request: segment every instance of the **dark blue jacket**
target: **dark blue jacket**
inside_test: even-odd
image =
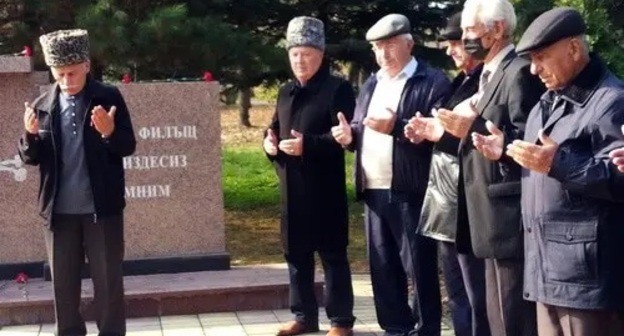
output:
[[[136,146],[136,142],[129,114],[125,102],[118,89],[101,83],[89,78],[85,87],[85,98],[88,102],[87,109],[87,117],[84,124],[84,145],[89,176],[93,192],[95,211],[95,218],[112,216],[121,214],[125,205],[125,182],[122,158],[133,153]],[[53,85],[51,89],[37,98],[33,104],[39,123],[39,131],[37,135],[33,135],[26,132],[20,139],[18,147],[20,156],[24,163],[39,166],[40,172],[39,206],[41,216],[47,219],[47,225],[51,224],[51,217],[58,188],[60,167],[61,161],[61,145],[58,94],[59,90],[58,85]],[[108,110],[114,105],[117,109],[115,115],[115,130],[108,139],[103,139],[99,133],[90,124],[90,112],[97,104]]]
[[[402,93],[397,111],[397,119],[391,134],[394,138],[393,155],[393,167],[391,189],[393,193],[403,195],[410,201],[422,202],[427,186],[433,143],[426,141],[416,145],[404,136],[404,127],[417,111],[426,116],[430,116],[432,108],[440,106],[447,96],[450,90],[450,82],[442,71],[430,67],[419,59],[416,71],[407,81]],[[364,130],[363,121],[367,114],[370,102],[377,83],[377,79],[374,74],[363,85],[356,101],[356,107],[351,126],[353,134],[353,141],[349,147],[350,150],[356,150],[355,173],[356,191],[358,199],[362,199],[365,186],[361,162],[361,149]]]
[[[607,70],[595,56],[590,63],[568,87],[561,91],[549,118],[544,114],[553,103],[555,94],[551,91],[547,92],[531,112],[526,126],[525,141],[538,144],[538,130],[543,128],[552,139],[559,144],[550,173],[546,175],[524,169],[522,173],[522,208],[525,249],[525,265],[524,294],[527,299],[551,305],[581,309],[624,309],[624,263],[621,258],[624,251],[624,204],[620,203],[622,191],[611,181],[622,176],[609,161],[608,154],[612,149],[624,146],[624,137],[619,129],[624,122],[624,84]]]

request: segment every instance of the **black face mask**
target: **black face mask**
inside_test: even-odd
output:
[[[473,38],[471,39],[467,38],[463,39],[464,47],[466,53],[476,59],[481,61],[485,59],[489,52],[491,48],[487,48],[483,47],[482,36],[477,38]]]

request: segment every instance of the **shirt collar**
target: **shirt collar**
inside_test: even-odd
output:
[[[379,70],[376,75],[378,81],[387,79],[392,80],[399,80],[412,77],[416,71],[418,67],[418,63],[413,56],[408,63],[395,77],[391,78],[387,72],[383,70]]]
[[[59,91],[59,97],[65,101],[67,101],[73,99],[77,101],[81,99],[84,95],[85,89],[83,88],[80,92],[74,95],[69,95],[61,91]]]
[[[493,74],[496,72],[499,66],[506,56],[516,48],[513,44],[509,44],[504,48],[489,62],[484,65],[483,72],[488,72],[489,74],[489,78],[491,79]]]

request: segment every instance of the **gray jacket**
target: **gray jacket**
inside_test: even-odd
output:
[[[548,175],[526,170],[522,174],[522,208],[525,249],[525,260],[524,295],[526,299],[552,305],[582,309],[624,309],[624,262],[620,259],[624,249],[624,204],[618,202],[622,193],[615,187],[614,178],[619,179],[619,174],[608,158],[608,153],[613,149],[624,146],[624,140],[620,128],[624,121],[624,84],[607,70],[597,58],[593,57],[591,62],[567,88],[559,92],[558,100],[552,91],[547,92],[533,109],[527,122],[525,140],[537,144],[538,130],[543,129],[559,145],[551,170]],[[547,119],[548,110],[552,111]]]

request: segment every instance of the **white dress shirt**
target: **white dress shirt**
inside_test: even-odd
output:
[[[500,65],[507,55],[515,49],[515,47],[513,44],[509,44],[500,51],[493,59],[488,62],[484,64],[483,70],[480,78],[479,91],[471,98],[472,102],[476,105],[481,98],[483,94],[484,90],[487,85],[483,85],[484,74],[488,73],[487,79],[487,83],[491,81],[498,69]]]
[[[489,71],[489,79],[491,80],[498,69],[500,65],[507,55],[515,49],[515,47],[513,44],[509,44],[498,53],[493,59],[488,62],[484,64],[483,72]]]
[[[362,152],[361,158],[365,181],[365,188],[370,189],[390,189],[392,178],[392,170],[393,136],[377,132],[365,126],[363,135]],[[398,108],[403,90],[408,78],[412,77],[419,65],[413,57],[408,64],[395,77],[390,77],[388,73],[382,70],[378,71],[376,75],[378,81],[373,93],[371,99],[368,109],[367,116],[372,117],[378,116],[379,117],[388,115],[387,107],[396,112]]]

